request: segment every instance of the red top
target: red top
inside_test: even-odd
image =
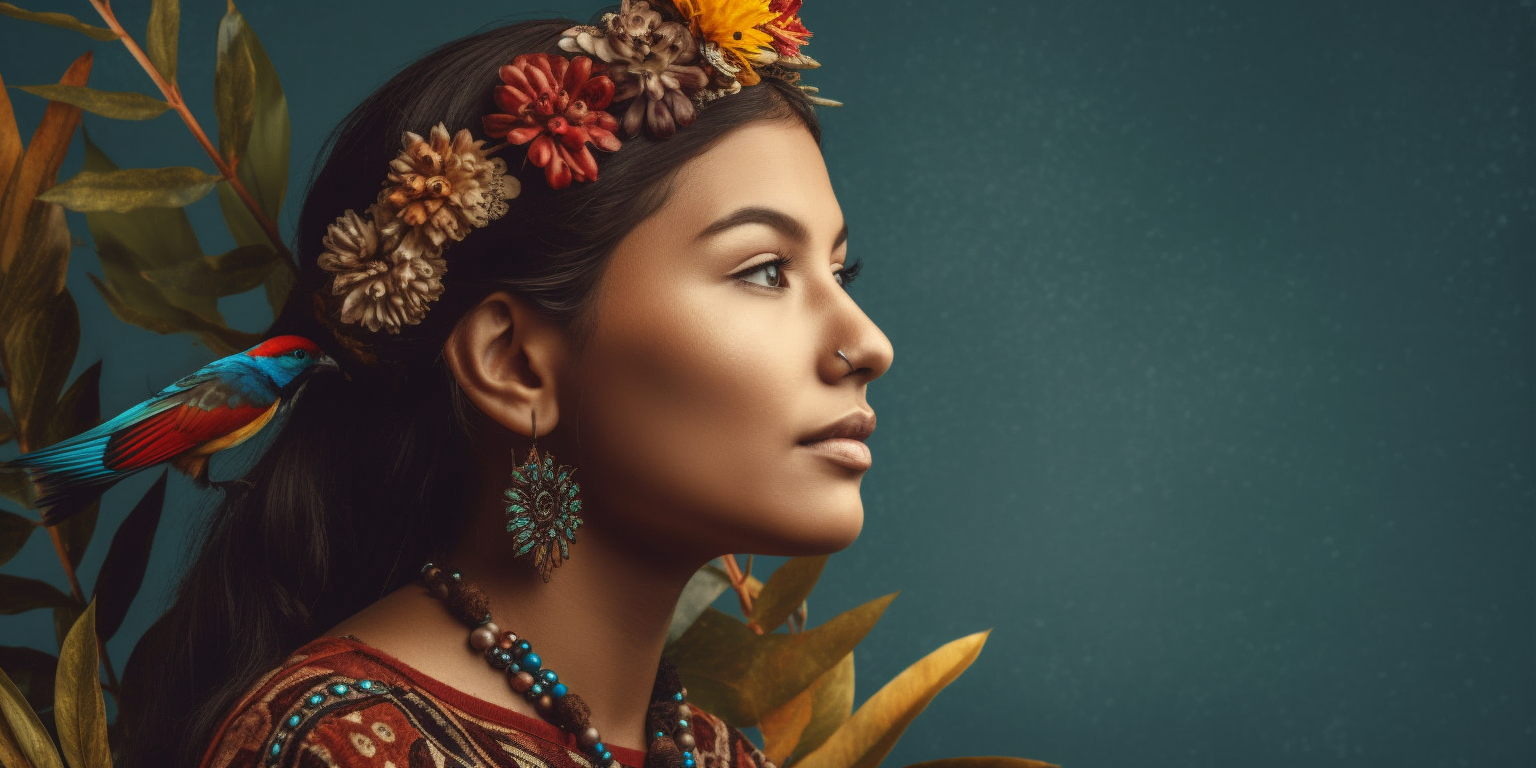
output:
[[[508,768],[588,768],[591,764],[574,736],[543,720],[481,700],[428,676],[384,652],[349,636],[324,636],[305,644],[254,684],[219,726],[200,764],[201,768],[273,768],[277,766],[411,768],[454,768],[458,766],[504,766]],[[690,703],[697,768],[763,768],[772,764],[740,731]],[[608,744],[617,766],[644,768],[645,752]]]

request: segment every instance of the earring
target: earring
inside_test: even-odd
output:
[[[578,496],[581,486],[572,480],[575,469],[568,465],[558,465],[552,455],[547,453],[541,457],[536,446],[537,432],[535,411],[533,443],[525,460],[518,464],[513,455],[512,485],[505,490],[506,512],[510,519],[505,530],[515,532],[514,543],[517,549],[513,557],[521,557],[531,551],[543,581],[548,582],[553,569],[569,558],[569,544],[575,542],[575,530],[583,521],[579,514],[582,501]]]

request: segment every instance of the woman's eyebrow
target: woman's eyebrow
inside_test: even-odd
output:
[[[709,224],[695,236],[694,241],[697,242],[729,229],[748,224],[764,224],[777,230],[794,240],[804,242],[809,239],[807,228],[796,218],[779,210],[756,206],[748,206],[737,210]],[[848,230],[846,220],[832,244],[833,251],[847,239]]]

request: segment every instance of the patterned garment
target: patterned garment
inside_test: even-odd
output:
[[[462,766],[522,768],[593,768],[572,735],[543,720],[478,699],[427,676],[350,635],[321,637],[295,650],[285,661],[258,681],[221,724],[201,762],[201,768],[458,768]],[[697,768],[767,768],[773,765],[740,731],[691,704]],[[616,766],[644,768],[645,752],[609,744]]]

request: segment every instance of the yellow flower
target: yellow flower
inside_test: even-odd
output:
[[[717,45],[721,50],[729,53],[741,67],[736,79],[743,85],[755,85],[761,78],[751,67],[751,60],[759,49],[771,47],[773,38],[768,32],[758,29],[759,25],[771,22],[780,15],[770,10],[770,0],[676,0],[675,4],[680,12],[688,19],[696,35]]]

